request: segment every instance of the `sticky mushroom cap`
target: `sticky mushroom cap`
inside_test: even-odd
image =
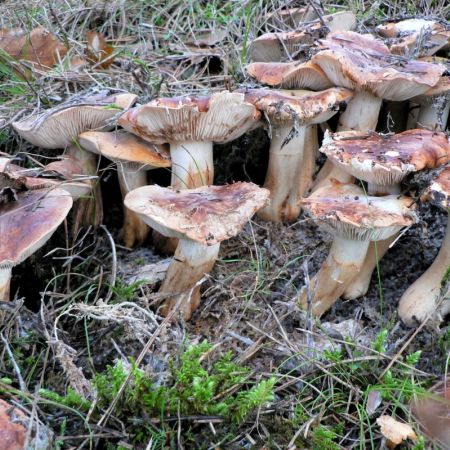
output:
[[[130,133],[124,132],[103,132],[89,131],[79,135],[79,143],[85,149],[94,153],[102,155],[111,160],[116,162],[136,164],[141,166],[146,164],[149,168],[166,167],[171,167],[170,155],[168,149],[161,145],[154,145]]]
[[[400,231],[403,227],[411,225],[417,221],[417,217],[413,210],[414,206],[412,198],[401,196],[391,195],[380,197],[367,196],[361,188],[352,184],[343,184],[334,180],[331,184],[318,189],[313,196],[301,200],[301,205],[314,219],[321,226],[334,235],[355,240],[368,241],[366,240],[376,241],[386,239]]]
[[[408,60],[403,57],[392,55],[388,48],[379,40],[370,35],[363,35],[349,31],[329,33],[326,39],[320,41],[321,50],[312,57],[312,62],[319,65],[333,84],[361,91],[367,91],[376,96],[387,100],[400,101],[406,100],[423,93],[438,83],[440,77],[446,69],[443,65],[414,60]]]
[[[259,114],[255,107],[244,100],[244,95],[239,93],[231,93],[226,90],[206,97],[192,97],[188,96],[168,98],[158,98],[144,105],[131,109],[119,118],[119,124],[128,131],[139,136],[148,141],[157,144],[188,141],[204,141],[220,143],[231,141],[253,128],[260,118]]]
[[[12,125],[19,135],[31,143],[39,147],[51,149],[64,148],[74,142],[80,133],[90,130],[110,128],[114,126],[108,123],[111,119],[123,110],[129,108],[136,101],[137,96],[129,93],[104,96],[96,96],[87,98],[75,104],[70,103],[50,109],[38,114],[34,114],[24,119],[12,123]]]
[[[67,191],[60,189],[40,190],[22,192],[17,194],[17,200],[0,206],[0,234],[2,238],[0,242],[0,268],[11,268],[19,264],[44,245],[63,221],[72,207],[72,198]]]
[[[183,239],[187,238],[205,245],[213,245],[236,235],[260,207],[264,206],[269,196],[269,191],[252,183],[238,182],[233,184],[222,186],[205,186],[198,188],[179,191],[154,185],[142,187],[131,191],[125,198],[126,207],[139,214],[142,220],[165,236]]]
[[[400,183],[404,177],[410,173],[422,170],[435,168],[448,162],[450,158],[450,142],[445,133],[419,129],[415,129],[389,136],[373,133],[368,134],[358,131],[348,131],[331,134],[327,131],[320,151],[326,155],[336,165],[346,172],[367,182],[386,186]]]

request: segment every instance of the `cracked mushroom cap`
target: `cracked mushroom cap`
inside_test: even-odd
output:
[[[317,223],[332,234],[345,238],[364,241],[375,241],[387,239],[397,233],[403,228],[411,225],[417,222],[417,217],[413,210],[415,201],[409,197],[392,195],[380,197],[367,196],[363,190],[356,185],[340,183],[333,179],[331,185],[318,189],[313,196],[301,200],[301,205],[314,219]]]
[[[397,134],[385,136],[377,133],[367,133],[351,131],[340,132],[332,134],[327,131],[320,151],[330,158],[333,164],[352,175],[367,182],[386,186],[400,183],[407,174],[425,169],[432,169],[448,162],[450,158],[450,143],[446,134],[442,132],[436,132],[420,129],[414,129]]]
[[[127,111],[119,120],[119,124],[128,131],[139,136],[148,141],[157,144],[188,141],[204,141],[220,143],[231,141],[253,128],[260,119],[260,115],[253,105],[245,101],[243,94],[223,91],[204,97],[191,97],[187,96],[168,98],[158,98],[146,104]]]
[[[255,105],[257,109],[265,114],[272,121],[280,123],[292,123],[296,121],[301,124],[315,124],[324,122],[328,120],[348,102],[353,97],[353,92],[344,88],[331,88],[321,92],[313,92],[308,95],[296,96],[289,95],[285,92],[266,89],[249,89],[245,91],[245,97],[247,101]]]
[[[34,114],[24,119],[15,122],[11,125],[22,138],[39,147],[51,149],[64,148],[74,142],[82,132],[97,129],[113,128],[108,122],[119,113],[133,105],[138,96],[131,94],[115,94],[117,95],[87,97],[76,103],[69,103],[50,109],[38,114]]]
[[[222,186],[206,186],[194,189],[180,190],[175,190],[154,185],[142,187],[131,191],[125,198],[125,206],[138,214],[144,222],[165,236],[193,240],[205,245],[213,245],[236,235],[257,210],[264,206],[269,197],[269,191],[252,183],[238,182],[233,184]]]
[[[67,191],[60,189],[40,190],[22,192],[17,194],[17,200],[0,205],[0,234],[2,238],[0,242],[0,268],[11,268],[19,264],[44,245],[67,216],[72,206],[72,198]]]
[[[262,84],[285,89],[296,89],[303,88],[315,90],[321,90],[329,88],[333,85],[326,76],[322,69],[311,61],[303,62],[294,61],[285,63],[281,62],[260,62],[252,63],[246,66],[246,70],[248,74]]]
[[[79,137],[79,143],[85,149],[94,153],[99,154],[113,161],[134,165],[139,167],[145,165],[150,168],[171,167],[170,152],[162,145],[157,146],[146,141],[133,134],[125,132],[100,132],[90,131],[81,134]]]
[[[27,436],[27,428],[22,424],[30,421],[21,410],[0,399],[0,450],[24,450]]]
[[[427,200],[435,205],[444,209],[450,209],[450,167],[445,168],[426,190],[422,197],[423,200]]]
[[[310,46],[318,39],[324,37],[328,31],[347,30],[353,29],[356,25],[356,16],[351,12],[344,11],[330,15],[323,16],[322,19],[328,28],[324,27],[322,21],[318,19],[300,26],[297,30],[288,32],[265,33],[252,41],[249,47],[249,51],[250,59],[255,62],[277,62],[288,57],[290,57],[303,50],[309,50]]]
[[[351,31],[330,33],[326,39],[320,41],[320,51],[313,56],[312,62],[320,66],[332,83],[337,86],[341,86],[360,91],[367,91],[376,96],[387,100],[400,101],[406,100],[423,93],[438,83],[440,77],[446,70],[443,65],[414,60],[410,60],[392,54],[384,44],[370,35],[362,35]]]

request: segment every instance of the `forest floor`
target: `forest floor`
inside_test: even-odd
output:
[[[417,329],[408,328],[397,318],[397,302],[406,288],[426,270],[436,255],[445,231],[446,214],[431,206],[421,206],[420,223],[408,229],[383,259],[366,295],[355,301],[340,301],[318,321],[297,307],[296,294],[325,258],[332,238],[303,215],[293,224],[269,224],[254,218],[238,236],[223,243],[218,263],[202,285],[202,304],[189,323],[171,324],[158,315],[158,286],[167,256],[155,254],[150,241],[143,247],[131,250],[122,246],[119,235],[122,215],[121,196],[114,167],[102,160],[99,174],[105,209],[104,227],[83,229],[73,237],[69,221],[44,248],[13,271],[13,302],[0,304],[0,395],[31,415],[40,435],[41,447],[60,449],[296,449],[324,449],[381,448],[385,443],[375,419],[385,413],[415,426],[409,403],[447,375],[450,344],[450,322],[428,323]],[[251,85],[244,72],[248,42],[268,29],[267,14],[288,2],[276,1],[166,1],[112,0],[64,1],[12,0],[0,4],[1,28],[30,30],[42,25],[69,44],[73,56],[83,54],[88,29],[104,34],[114,49],[114,61],[109,69],[89,68],[74,72],[62,66],[24,82],[0,53],[0,151],[20,156],[24,164],[46,161],[61,152],[41,152],[14,134],[9,123],[41,106],[52,106],[79,93],[118,88],[137,94],[142,104],[157,95],[178,95]],[[268,137],[259,129],[226,146],[216,146],[217,184],[242,180],[263,184],[267,159]],[[372,32],[374,26],[393,17],[417,15],[449,19],[450,9],[446,2],[350,1],[325,2],[325,13],[350,9],[358,16],[358,31]],[[405,442],[401,448],[436,448],[419,434],[418,440]],[[168,173],[155,174],[155,182],[168,182]],[[212,45],[196,47],[191,44],[200,38]]]

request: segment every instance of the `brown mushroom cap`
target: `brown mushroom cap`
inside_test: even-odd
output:
[[[434,204],[444,209],[450,209],[450,168],[446,167],[426,190],[422,198],[429,201]]]
[[[267,14],[267,23],[273,26],[287,26],[293,28],[300,26],[303,22],[312,20],[317,18],[317,14],[310,4],[306,6],[290,8],[280,8]]]
[[[53,108],[38,114],[34,114],[22,120],[12,123],[13,128],[26,140],[37,146],[50,149],[63,148],[73,143],[81,132],[100,128],[111,127],[107,122],[123,110],[131,106],[136,100],[138,96],[131,94],[117,94],[108,96],[96,96],[82,99],[76,104],[70,103]]]
[[[125,206],[138,214],[150,226],[168,237],[187,238],[205,245],[211,245],[216,244],[237,234],[258,209],[264,206],[269,196],[269,191],[259,187],[252,183],[240,182],[223,186],[206,186],[194,189],[176,191],[170,188],[165,188],[154,185],[135,189],[125,196]]]
[[[417,221],[417,217],[413,210],[414,206],[413,198],[392,195],[380,197],[367,196],[361,188],[352,184],[343,184],[334,180],[331,184],[317,190],[312,197],[302,199],[301,204],[314,218],[318,223],[330,232],[335,235],[356,240],[370,240],[374,241],[386,239],[398,232],[405,226],[409,226]]]
[[[311,59],[315,64],[319,65],[333,84],[357,90],[365,90],[378,97],[390,100],[399,101],[405,100],[425,92],[431,87],[437,84],[440,76],[444,73],[445,67],[439,64],[432,64],[420,61],[406,60],[401,57],[392,55],[387,47],[380,41],[369,35],[362,35],[351,31],[330,33],[320,44],[321,50]]]
[[[251,89],[245,90],[245,100],[255,105],[257,109],[263,112],[268,116],[270,120],[277,122],[293,122],[297,121],[301,124],[310,124],[321,123],[332,117],[339,109],[342,105],[347,103],[352,98],[353,92],[344,88],[331,88],[324,91],[302,96],[291,96],[279,91],[264,89]]]
[[[21,422],[25,423],[30,420],[25,416],[21,410],[0,399],[0,450],[24,450],[27,434],[27,430]]]
[[[119,124],[127,130],[155,144],[189,141],[228,142],[238,137],[253,127],[259,119],[259,114],[254,106],[244,100],[244,95],[239,93],[231,93],[226,90],[207,97],[188,97],[159,98],[151,102],[128,111],[119,120]]]
[[[171,164],[169,151],[161,145],[157,146],[146,141],[133,134],[125,132],[100,132],[90,131],[81,134],[79,137],[79,143],[85,149],[95,153],[100,154],[114,161],[126,163],[136,163],[140,165],[147,165],[151,167],[170,167]]]
[[[45,190],[28,191],[17,194],[17,200],[0,206],[0,234],[2,238],[0,242],[0,268],[11,268],[20,263],[40,248],[51,236],[67,215],[72,206],[72,198],[67,191],[59,189]]]
[[[361,132],[347,131],[326,135],[320,151],[326,155],[336,165],[348,173],[370,183],[388,185],[400,183],[403,178],[410,173],[422,170],[435,168],[448,162],[450,158],[450,143],[446,133],[436,132],[420,129],[415,129],[389,136],[385,136],[375,133],[366,134]]]
[[[304,88],[316,90],[322,90],[331,87],[332,84],[326,76],[322,69],[311,61],[303,62],[294,61],[285,63],[281,62],[258,62],[252,63],[246,66],[247,73],[261,83],[271,86],[288,89],[293,89]]]

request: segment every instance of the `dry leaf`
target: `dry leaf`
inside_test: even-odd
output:
[[[417,439],[417,436],[409,424],[403,423],[398,421],[392,417],[387,415],[384,415],[377,418],[376,423],[380,426],[380,430],[383,436],[387,439],[388,443],[387,444],[390,449],[394,448],[405,440],[409,438],[413,440]]]
[[[0,48],[7,53],[13,58],[17,60],[23,60],[31,62],[40,70],[49,70],[65,56],[67,52],[67,48],[53,33],[49,32],[42,28],[36,28],[29,32],[18,29],[7,30],[2,28],[0,31]]]
[[[381,405],[382,401],[381,393],[376,390],[374,390],[369,392],[366,405],[366,411],[369,416],[371,416],[378,408]]]
[[[107,68],[113,63],[114,59],[113,53],[114,49],[111,45],[107,44],[106,39],[98,32],[91,31],[87,33],[87,59],[92,63],[103,69]]]

